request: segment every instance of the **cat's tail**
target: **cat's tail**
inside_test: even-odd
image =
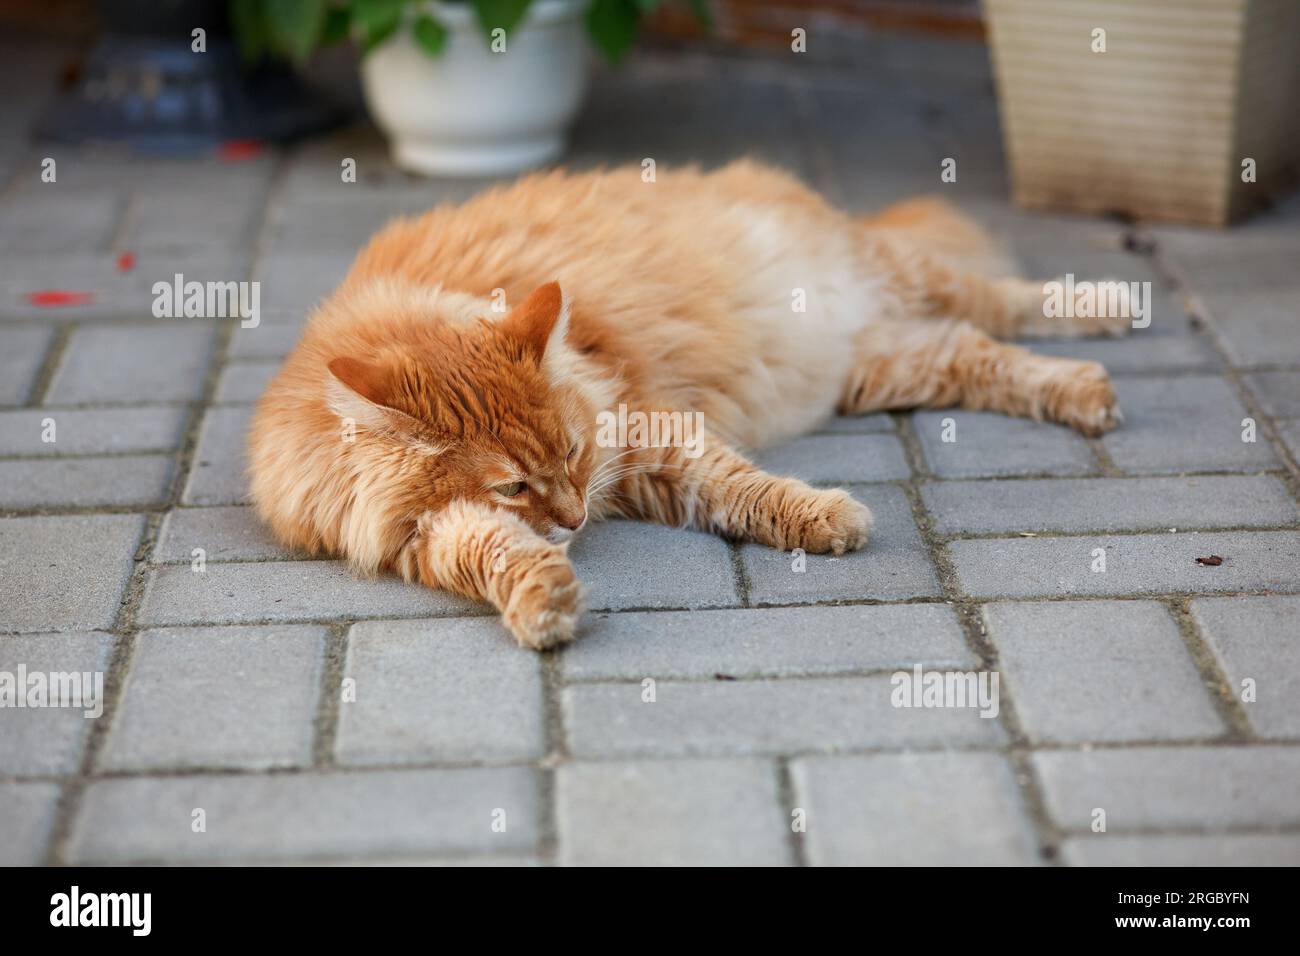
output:
[[[956,269],[993,277],[1019,276],[1021,271],[1015,259],[1003,245],[976,222],[961,212],[946,200],[932,195],[897,202],[872,215],[860,217],[859,221],[869,229],[887,234],[891,239],[934,257]]]

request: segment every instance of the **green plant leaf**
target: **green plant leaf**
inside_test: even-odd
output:
[[[438,22],[428,15],[420,15],[413,24],[413,32],[415,39],[419,45],[428,55],[436,57],[440,54],[444,47],[447,39],[447,30]]]
[[[688,5],[696,19],[707,30],[712,31],[714,24],[711,12],[707,4],[706,0],[688,0]]]
[[[229,16],[232,29],[244,63],[249,65],[258,61],[267,53],[268,41],[262,6],[258,0],[232,0],[229,4]]]
[[[635,38],[639,17],[635,0],[595,0],[587,15],[588,31],[594,43],[611,62],[618,62],[629,50]]]
[[[351,22],[351,14],[347,8],[342,6],[333,6],[328,9],[322,33],[321,46],[327,46],[345,40],[350,32]]]
[[[353,21],[359,25],[361,34],[360,38],[363,55],[387,39],[397,30],[401,23],[403,10],[403,0],[353,0]]]
[[[278,0],[265,6],[266,20],[271,40],[270,46],[300,65],[305,64],[318,45],[323,31],[326,12],[326,0]]]
[[[503,28],[508,36],[523,18],[532,0],[471,0],[477,19],[484,33],[490,40],[492,29]]]

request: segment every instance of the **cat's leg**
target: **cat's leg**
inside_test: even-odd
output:
[[[838,409],[845,414],[862,414],[870,411],[952,407],[994,410],[1013,415],[1061,422],[1089,435],[1098,435],[1113,428],[1121,420],[1112,386],[1104,368],[1096,362],[1040,356],[1019,347],[997,342],[968,323],[949,320],[936,322],[885,322],[872,324],[859,335],[855,363],[841,396]]]
[[[810,553],[842,553],[864,547],[873,521],[870,510],[840,489],[816,489],[797,479],[767,474],[722,442],[705,440],[694,458],[678,448],[647,449],[641,457],[644,469],[620,482],[614,510],[627,516],[674,526],[692,526],[736,539],[758,542],[784,551],[801,548]]]
[[[887,304],[893,304],[891,318],[957,319],[965,321],[996,338],[1039,337],[1118,336],[1129,332],[1137,306],[1130,283],[1110,280],[1088,283],[1070,283],[1060,279],[1049,283],[1015,277],[993,278],[971,271],[964,271],[913,246],[877,234],[870,237],[865,247],[869,273],[887,276]]]
[[[425,513],[418,522],[416,532],[397,559],[397,569],[404,578],[493,604],[501,613],[503,622],[521,645],[539,650],[573,639],[583,592],[563,546],[550,543],[512,515],[480,505],[457,501],[442,511]]]

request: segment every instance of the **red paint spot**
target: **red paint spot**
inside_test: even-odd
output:
[[[118,271],[127,272],[133,270],[135,263],[135,254],[131,252],[124,252],[118,256],[116,263]]]
[[[51,307],[89,304],[93,299],[93,293],[80,291],[52,290],[43,290],[27,294],[28,303],[41,307]]]
[[[248,139],[226,141],[217,148],[217,157],[223,161],[236,162],[251,159],[260,153],[263,145],[261,141]]]

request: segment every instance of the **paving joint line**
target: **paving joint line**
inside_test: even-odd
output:
[[[138,626],[137,619],[150,575],[150,557],[158,545],[164,510],[148,515],[141,540],[134,554],[131,575],[110,632],[114,635],[114,652],[105,676],[104,712],[87,734],[82,756],[81,773],[61,789],[46,847],[45,862],[49,865],[61,865],[68,861],[76,821],[80,814],[89,780],[93,779],[119,708],[124,705],[123,692],[134,656]],[[168,505],[173,505],[181,499],[197,443],[203,415],[195,413],[190,415],[173,458],[174,468],[167,496]],[[206,405],[215,393],[222,359],[232,334],[231,328],[219,328],[208,362],[200,405]],[[273,180],[266,185],[268,193],[287,167],[280,157]]]
[[[910,417],[900,417],[898,425],[912,477],[906,491],[912,510],[913,518],[937,575],[944,596],[955,611],[967,645],[984,671],[999,671],[999,651],[986,632],[981,603],[966,595],[946,545],[933,534],[933,520],[920,493],[919,482],[928,474],[921,445]],[[1035,835],[1039,856],[1046,862],[1059,864],[1060,832],[1050,814],[1044,786],[1032,762],[1017,749],[1031,747],[1028,736],[1020,723],[1013,697],[1006,685],[1001,685],[998,718],[1011,741],[1007,753],[1030,825]]]

